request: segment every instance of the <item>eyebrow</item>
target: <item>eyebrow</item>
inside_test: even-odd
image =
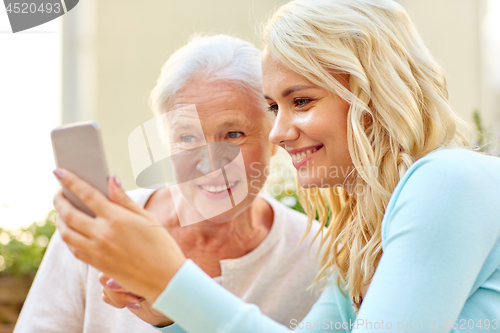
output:
[[[186,130],[199,128],[201,126],[196,126],[195,124],[183,123],[175,123],[171,129],[174,131],[181,130]]]
[[[217,125],[217,128],[227,128],[234,127],[247,126],[249,125],[249,121],[245,120],[238,119],[234,120],[229,120]]]
[[[288,88],[282,92],[282,97],[284,98],[291,94],[291,93],[302,90],[313,88],[315,88],[314,86],[302,85],[295,85]],[[267,99],[273,99],[269,97],[265,95],[264,94],[264,98]]]

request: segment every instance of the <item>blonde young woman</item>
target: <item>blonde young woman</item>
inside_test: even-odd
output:
[[[318,280],[328,278],[331,282],[303,322],[291,322],[289,327],[309,331],[375,332],[400,330],[443,332],[467,330],[498,331],[500,315],[500,159],[469,150],[465,127],[450,106],[443,72],[430,55],[403,8],[391,0],[298,0],[283,6],[267,24],[264,37],[263,79],[265,97],[277,120],[269,138],[290,152],[298,173],[302,200],[311,221],[317,213],[323,225],[329,218],[330,224],[322,239],[325,254]],[[81,196],[97,214],[97,222],[76,212],[59,193],[54,202],[62,218],[58,226],[64,239],[78,258],[94,266],[132,292],[154,302],[153,306],[189,332],[288,332],[287,328],[262,315],[256,306],[245,303],[216,284],[191,261],[186,260],[168,232],[145,227],[156,222],[151,216],[131,203],[116,184],[110,182],[111,203],[66,170],[56,170],[55,174],[65,186]],[[139,235],[148,239],[150,246],[143,249],[133,241]],[[98,235],[107,234],[105,243]]]

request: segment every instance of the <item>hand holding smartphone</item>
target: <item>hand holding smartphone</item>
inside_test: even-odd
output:
[[[66,125],[56,128],[51,133],[51,139],[57,168],[63,168],[75,174],[83,180],[104,194],[109,198],[107,181],[109,176],[100,130],[96,122],[81,122]],[[86,206],[70,191],[67,188],[63,187],[64,196],[77,208],[90,216],[95,217],[95,214]]]

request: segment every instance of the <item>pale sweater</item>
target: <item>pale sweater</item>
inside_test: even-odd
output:
[[[310,233],[297,250],[293,251],[305,230],[307,222],[306,216],[291,209],[271,198],[266,198],[275,213],[272,227],[268,235],[257,248],[242,257],[235,259],[227,259],[220,262],[222,275],[213,280],[233,294],[247,302],[255,304],[267,315],[282,324],[287,324],[292,318],[303,318],[317,299],[317,295],[306,289],[312,282],[319,269],[319,262],[312,260],[319,244],[316,240],[308,253],[308,247],[312,240],[312,236],[319,230],[319,223],[315,222]],[[127,309],[117,309],[105,303],[101,298],[101,285],[98,280],[99,271],[75,258],[61,238],[60,233],[55,231],[25,303],[14,331],[16,333],[54,333],[58,332],[71,333],[81,332],[90,333],[159,332],[155,328],[144,322]],[[138,189],[127,193],[139,206],[143,207],[154,190]]]

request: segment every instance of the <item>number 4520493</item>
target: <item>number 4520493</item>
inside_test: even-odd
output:
[[[37,13],[56,13],[56,14],[60,13],[62,9],[60,3],[43,3],[39,5],[35,3],[9,3],[5,10],[9,13],[13,13],[18,14],[18,13],[27,14],[32,13],[30,14]]]

